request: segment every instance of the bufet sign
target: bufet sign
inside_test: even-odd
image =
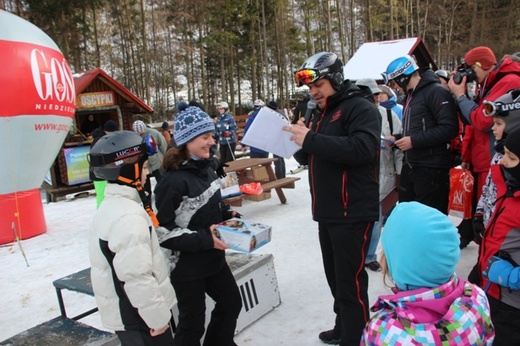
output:
[[[13,229],[20,233],[20,238],[25,238],[38,231],[45,232],[45,224],[39,189],[45,175],[51,166],[71,126],[75,110],[75,92],[73,78],[68,64],[58,47],[45,33],[32,24],[8,12],[0,10],[0,50],[2,54],[2,64],[0,64],[0,142],[2,150],[0,157],[0,211],[0,244],[12,241],[14,237]],[[29,219],[37,219],[40,212],[42,225],[36,225]]]

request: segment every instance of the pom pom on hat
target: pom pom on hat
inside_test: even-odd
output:
[[[141,134],[145,132],[146,126],[144,122],[140,120],[138,120],[133,123],[133,131],[137,133],[137,134]]]
[[[464,57],[464,61],[469,67],[476,64],[480,64],[481,67],[486,70],[490,68],[493,65],[498,64],[495,56],[491,49],[485,46],[480,46],[474,48],[467,52]]]
[[[177,106],[177,110],[180,112],[188,108],[189,105],[185,101],[181,101]]]
[[[112,120],[109,120],[105,122],[103,126],[103,130],[107,132],[114,132],[119,130],[119,128],[116,122]]]
[[[215,126],[209,115],[204,112],[198,107],[191,106],[179,112],[175,117],[174,134],[175,143],[180,147],[193,139],[203,134],[210,132],[214,132]]]
[[[388,218],[383,231],[381,240],[390,276],[400,290],[411,290],[421,288],[431,288],[439,286],[449,281],[454,272],[460,256],[459,239],[457,229],[446,215],[435,209],[417,202],[401,202],[394,209]]]

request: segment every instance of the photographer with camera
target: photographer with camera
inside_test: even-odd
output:
[[[454,72],[447,85],[456,98],[460,109],[460,113],[463,117],[463,121],[472,125],[467,127],[463,141],[462,168],[471,169],[475,178],[475,199],[479,200],[494,152],[493,146],[495,139],[492,131],[493,119],[484,115],[484,101],[493,101],[510,90],[520,87],[520,64],[506,55],[498,64],[494,54],[489,47],[481,46],[472,49],[465,54],[463,64]],[[476,81],[478,86],[475,98],[471,99],[466,95],[467,83]]]

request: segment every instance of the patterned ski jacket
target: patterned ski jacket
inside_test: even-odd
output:
[[[213,238],[209,227],[231,217],[231,211],[223,207],[220,188],[215,171],[210,164],[211,160],[190,160],[184,162],[177,171],[170,171],[165,174],[154,190],[156,197],[157,217],[161,226],[157,230],[161,246],[172,251],[174,256],[169,259],[176,263],[171,273],[172,280],[185,281],[200,279],[214,274],[221,270],[225,263],[225,251],[214,249]]]
[[[451,279],[445,284],[432,289],[428,288],[399,292],[391,295],[381,296],[371,309],[375,314],[364,329],[360,345],[429,345],[433,346],[438,345],[492,345],[495,333],[490,317],[489,303],[484,292],[478,287],[462,280],[454,274]]]

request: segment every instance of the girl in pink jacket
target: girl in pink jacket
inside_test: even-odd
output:
[[[381,296],[370,310],[376,313],[367,324],[362,335],[361,345],[491,345],[494,338],[494,329],[490,319],[489,304],[485,294],[480,288],[461,279],[454,273],[460,254],[458,232],[448,217],[437,210],[417,202],[402,202],[397,205],[387,220],[382,236],[383,255],[381,261],[385,276],[390,278],[396,286],[392,288],[393,294]]]

